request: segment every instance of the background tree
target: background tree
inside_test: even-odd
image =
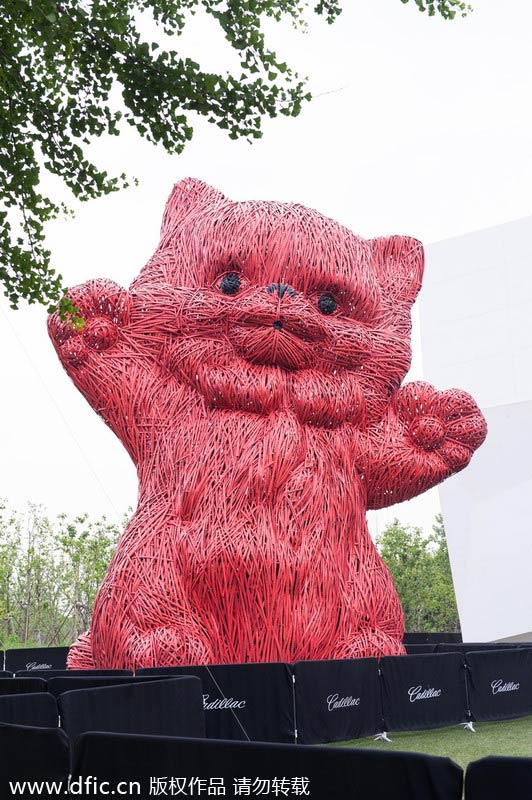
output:
[[[421,529],[403,525],[396,519],[377,538],[377,547],[392,576],[402,604],[405,617],[405,630],[410,631],[437,632],[460,632],[460,625],[442,515],[438,514],[431,534],[426,537]]]
[[[190,114],[197,113],[228,132],[230,137],[260,138],[262,118],[281,114],[296,116],[310,96],[301,78],[267,46],[261,26],[265,19],[286,19],[303,26],[310,5],[306,0],[91,0],[0,0],[0,281],[14,309],[22,297],[30,302],[55,303],[62,291],[62,278],[52,268],[49,251],[45,247],[44,223],[69,209],[42,193],[40,186],[42,168],[60,177],[79,201],[99,197],[127,185],[126,176],[110,176],[90,160],[83,149],[95,136],[118,135],[124,122],[150,141],[164,146],[169,153],[180,153],[193,132]],[[200,10],[215,19],[229,44],[239,55],[239,74],[204,73],[198,63],[177,53],[179,38],[189,17]],[[451,20],[457,13],[465,15],[470,7],[460,0],[413,0],[419,10]],[[175,48],[167,50],[143,38],[138,24],[144,12],[154,19],[163,33],[174,37]],[[319,0],[313,10],[331,23],[340,13],[340,0]],[[73,311],[72,305],[63,297],[62,311]]]
[[[58,547],[57,553],[62,569],[61,589],[65,611],[67,638],[71,641],[80,633],[89,627],[96,593],[105,575],[117,542],[123,529],[109,523],[104,519],[90,520],[86,514],[70,520],[63,514],[58,517],[57,526],[54,539]]]
[[[106,519],[90,520],[86,515],[70,518],[61,513],[54,521],[49,519],[41,507],[30,505],[26,513],[14,512],[4,504],[0,504],[0,649],[19,646],[46,646],[70,644],[89,625],[96,592],[105,574],[122,527],[109,524]]]

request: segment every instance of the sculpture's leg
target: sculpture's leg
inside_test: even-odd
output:
[[[170,626],[154,626],[150,629],[140,629],[129,622],[116,629],[111,624],[106,628],[100,629],[96,623],[104,647],[95,646],[94,667],[98,669],[112,668],[119,669],[123,668],[136,669],[148,667],[190,665],[213,663],[213,658],[209,644],[195,625],[184,622],[180,625]]]
[[[133,645],[134,649],[133,657],[136,668],[158,666],[169,666],[181,664],[190,665],[212,663],[212,657],[210,649],[206,641],[200,637],[194,627],[183,624],[182,627],[161,627],[138,634]]]
[[[361,520],[356,552],[358,557],[352,561],[350,581],[341,603],[346,612],[331,657],[336,659],[390,656],[406,654],[401,641],[404,635],[404,618],[400,600],[388,569],[371,541],[365,520]]]
[[[179,565],[175,564],[175,572],[170,573],[165,584],[158,583],[157,568],[152,560],[145,569],[152,568],[147,577],[152,579],[135,583],[130,574],[123,574],[112,565],[97,597],[92,622],[94,663],[97,668],[135,668],[212,663],[211,636],[190,606],[178,579]],[[133,578],[138,573],[132,570]]]
[[[67,659],[67,669],[94,669],[95,665],[93,659],[90,630],[80,635],[74,644],[70,647]]]
[[[151,630],[139,630],[130,625],[128,633],[120,630],[117,638],[114,631],[105,631],[105,649],[101,653],[97,647],[93,656],[90,632],[82,634],[70,648],[67,661],[67,669],[109,669],[135,668],[213,663],[210,647],[205,639],[189,626],[184,624],[180,627],[158,627]]]
[[[333,658],[338,659],[369,657],[377,658],[382,656],[397,655],[404,655],[406,652],[400,640],[379,629],[373,629],[369,628],[361,631],[350,640],[346,639],[338,643],[334,653]]]

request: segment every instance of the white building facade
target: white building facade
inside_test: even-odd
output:
[[[464,641],[482,641],[518,637],[532,639],[532,218],[523,219],[428,246],[426,270],[419,302],[424,378],[440,389],[455,387],[471,392],[488,421],[488,437],[466,470],[447,480],[439,489]]]

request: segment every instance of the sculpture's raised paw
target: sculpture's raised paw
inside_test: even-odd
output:
[[[120,329],[128,324],[131,313],[131,297],[127,291],[110,280],[102,279],[88,282],[68,290],[68,296],[76,306],[85,322],[79,328],[70,324],[68,320],[61,320],[57,313],[50,317],[48,323],[50,335],[60,357],[64,364],[75,368],[81,366],[91,354],[105,351],[113,347],[118,341]]]
[[[487,434],[486,421],[472,397],[462,390],[452,389],[440,392],[427,383],[417,382],[406,385],[399,390],[395,399],[397,413],[400,421],[406,425],[409,438],[416,447],[426,451],[435,451],[451,469],[456,470],[463,468],[468,464],[474,451],[481,445]]]

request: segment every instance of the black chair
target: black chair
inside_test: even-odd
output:
[[[5,656],[5,668],[13,672],[24,670],[39,670],[62,669],[66,669],[66,662],[69,648],[65,647],[42,647],[40,648],[20,648],[7,650]]]
[[[432,643],[416,644],[404,643],[405,648],[408,655],[423,654],[430,654],[434,653],[436,648],[436,644]]]
[[[468,720],[467,710],[464,659],[459,653],[394,656],[381,657],[380,661],[384,731],[419,730],[454,725]]]
[[[532,688],[530,677],[532,670],[532,650],[528,648],[486,650],[475,652],[468,652],[465,656],[467,667],[467,680],[469,704],[473,720],[479,722],[513,718],[532,714]]]
[[[288,664],[282,662],[264,663],[230,664],[199,666],[181,666],[138,669],[136,675],[160,677],[194,675],[200,679],[202,685],[207,737],[211,738],[293,743],[295,735],[293,671]]]
[[[161,678],[151,677],[119,676],[94,676],[90,677],[74,676],[75,677],[66,676],[64,677],[52,677],[47,681],[48,691],[56,697],[63,693],[80,689],[101,688],[107,686],[121,686],[133,683],[151,682],[155,680],[161,680]]]
[[[293,668],[295,679],[295,716],[297,720],[298,742],[302,744],[319,744],[336,741],[345,741],[365,737],[380,732],[382,719],[381,688],[379,674],[379,661],[375,658],[360,658],[356,659],[311,661],[296,662]]]
[[[4,678],[0,677],[0,696],[10,694],[39,693],[47,692],[47,682],[40,678]]]
[[[82,689],[61,694],[58,699],[59,708],[63,727],[71,739],[86,731],[103,731],[178,736],[193,736],[200,737],[206,735],[201,683],[197,677],[178,678],[91,689]]]
[[[465,655],[468,652],[483,652],[499,650],[507,650],[518,649],[522,646],[517,643],[438,643],[436,646],[436,653],[446,653],[457,652]]]
[[[19,725],[50,728],[57,727],[59,722],[56,699],[49,693],[26,693],[0,696],[0,722]]]
[[[403,639],[403,643],[406,647],[407,644],[434,644],[450,642],[459,643],[463,642],[461,633],[437,632],[430,633],[426,632],[405,632]]]
[[[120,676],[124,677],[133,675],[132,670],[83,670],[52,669],[48,670],[23,670],[15,672],[15,677],[41,677],[47,680],[53,677],[71,677],[78,676],[82,677],[101,676]]]
[[[126,779],[136,784],[129,789],[131,797],[149,799],[155,794],[177,794],[183,787],[191,796],[191,787],[198,794],[198,781],[204,781],[202,795],[207,796],[209,785],[213,790],[210,794],[223,794],[218,790],[223,784],[226,796],[234,797],[234,786],[246,782],[254,789],[250,794],[283,797],[287,788],[291,797],[304,787],[312,800],[461,800],[463,777],[462,769],[449,759],[411,753],[387,752],[364,749],[150,736],[86,733],[78,738],[74,746],[72,780],[76,783],[89,776],[100,781],[108,781],[111,789]]]
[[[0,723],[0,800],[13,800],[14,794],[8,782],[29,780],[65,782],[65,790],[70,768],[70,754],[68,737],[60,728],[32,727]],[[17,797],[33,796],[31,792],[26,793],[17,793]],[[64,794],[64,790],[57,793]]]
[[[513,800],[529,800],[532,796],[532,758],[490,756],[470,763],[467,768],[465,782],[465,800],[505,800],[509,798]]]

